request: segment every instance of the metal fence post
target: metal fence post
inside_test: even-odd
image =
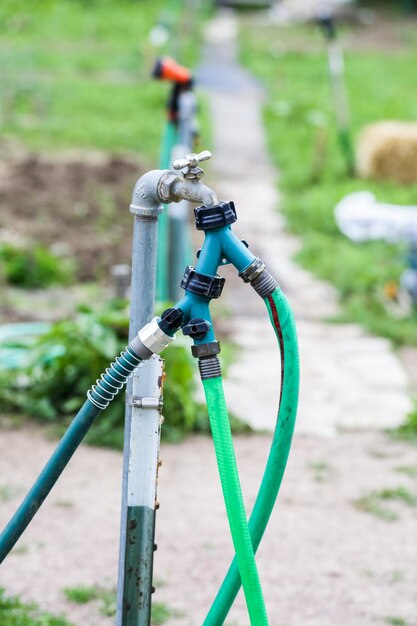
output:
[[[333,15],[327,11],[318,15],[317,19],[318,23],[321,28],[327,44],[327,50],[329,74],[333,96],[333,102],[340,146],[342,151],[345,162],[348,175],[353,176],[355,173],[355,154],[351,135],[349,106],[345,81],[344,58],[342,49],[338,41],[336,25]]]
[[[141,405],[140,397],[159,398],[162,373],[162,361],[157,357],[141,364],[139,377],[134,375],[129,381],[127,391],[123,468],[122,503],[116,624],[120,626],[148,626],[150,622],[155,516],[156,475],[158,463],[160,436],[160,407]],[[155,296],[156,264],[158,217],[160,210],[144,211],[138,208],[135,212],[132,254],[131,303],[129,341],[136,336],[140,328],[150,321],[153,315]]]

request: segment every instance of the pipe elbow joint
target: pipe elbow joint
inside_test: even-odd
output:
[[[130,207],[130,212],[137,216],[150,217],[156,217],[163,211],[162,201],[158,193],[161,178],[165,175],[165,170],[151,170],[138,179],[135,185],[132,195],[132,201]]]
[[[130,211],[137,216],[152,217],[157,217],[163,210],[162,203],[179,202],[183,200],[187,200],[191,202],[207,206],[211,206],[218,203],[216,194],[208,187],[197,180],[186,180],[178,176],[174,171],[168,170],[152,170],[143,175],[137,182],[134,188],[132,196],[132,202],[130,206]]]

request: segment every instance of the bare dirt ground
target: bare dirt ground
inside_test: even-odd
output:
[[[354,501],[376,490],[404,487],[411,493],[417,494],[417,481],[402,468],[416,467],[416,449],[408,445],[392,442],[384,433],[344,433],[335,438],[296,437],[281,494],[259,552],[258,563],[272,626],[374,626],[388,624],[417,625],[415,580],[417,574],[416,509],[402,502],[388,501],[380,503],[383,509],[396,513],[397,519],[388,522],[381,513],[370,514],[355,507]],[[111,626],[115,618],[100,615],[100,602],[96,601],[83,605],[72,604],[64,597],[63,588],[82,585],[97,585],[108,589],[114,587],[116,580],[121,472],[121,453],[82,446],[32,524],[1,568],[0,585],[26,599],[38,601],[44,609],[65,613],[76,626]],[[225,572],[232,550],[211,441],[207,438],[194,437],[176,445],[163,445],[159,490],[160,510],[157,517],[157,549],[155,565],[156,593],[153,600],[166,604],[175,615],[166,623],[170,626],[196,626],[201,623]],[[0,468],[2,501],[0,509],[0,525],[4,524],[54,446],[41,429],[33,427],[20,430],[3,430],[0,442]],[[236,448],[248,511],[252,507],[269,446],[270,436],[236,437]],[[227,622],[243,626],[249,623],[241,595]]]
[[[76,277],[83,281],[107,277],[111,264],[129,262],[132,225],[132,217],[129,211],[131,195],[134,184],[143,172],[143,166],[134,158],[98,153],[61,153],[54,155],[27,155],[17,158],[1,158],[0,185],[0,240],[32,245],[39,244],[52,248],[56,253],[76,259]]]

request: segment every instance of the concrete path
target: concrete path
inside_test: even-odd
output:
[[[263,92],[252,76],[240,67],[236,60],[236,21],[232,12],[223,9],[208,26],[203,61],[199,71],[199,82],[207,91],[211,107],[214,133],[213,160],[214,178],[211,182],[222,198],[235,200],[239,218],[235,230],[239,236],[247,240],[252,250],[264,259],[286,293],[295,312],[299,334],[302,374],[298,432],[330,436],[342,429],[379,429],[400,424],[411,407],[407,386],[407,375],[387,340],[367,335],[358,325],[330,325],[324,321],[338,311],[337,295],[332,287],[319,281],[291,261],[298,244],[285,230],[282,216],[278,212],[277,174],[268,159],[262,120]],[[275,340],[263,304],[255,294],[235,276],[235,270],[225,268],[224,275],[228,278],[224,293],[230,293],[229,304],[232,310],[229,326],[232,338],[240,348],[239,360],[229,369],[226,391],[230,409],[258,430],[274,428],[279,367]]]

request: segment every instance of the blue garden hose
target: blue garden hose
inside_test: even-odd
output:
[[[88,431],[97,417],[107,406],[124,385],[127,379],[142,359],[135,353],[130,344],[106,371],[98,382],[87,394],[88,398],[75,417],[36,481],[12,518],[0,535],[0,563],[4,560],[39,509]]]

